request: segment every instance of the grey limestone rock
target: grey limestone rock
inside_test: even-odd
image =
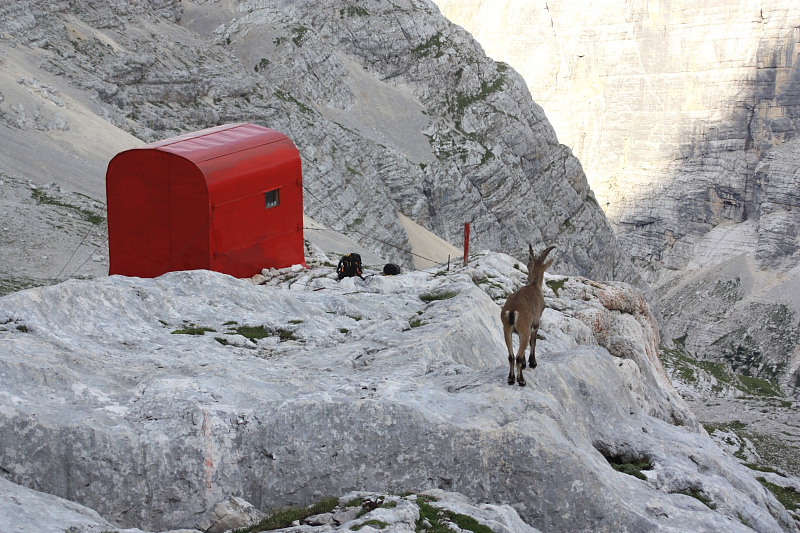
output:
[[[747,470],[719,449],[692,417],[651,356],[653,319],[640,292],[626,285],[596,284],[572,278],[546,295],[552,306],[544,317],[537,369],[527,371],[528,387],[508,387],[498,305],[475,284],[513,288],[521,275],[509,256],[489,254],[477,264],[451,272],[421,272],[336,281],[326,275],[332,268],[317,265],[302,281],[289,272],[282,284],[265,286],[202,270],[169,274],[153,280],[115,276],[94,281],[68,281],[51,287],[30,289],[0,298],[0,339],[5,351],[0,363],[0,468],[11,481],[89,506],[120,525],[151,530],[194,526],[216,503],[235,494],[264,511],[286,505],[308,505],[324,497],[356,491],[384,491],[392,495],[438,489],[460,493],[470,500],[510,505],[526,523],[543,531],[664,531],[700,529],[733,531],[796,531],[790,516]],[[234,323],[293,333],[255,350],[224,345],[213,338]],[[609,463],[645,460],[645,481],[617,471]],[[187,323],[217,330],[201,336],[175,334]],[[686,494],[701,494],[715,504],[713,510]]]
[[[241,498],[236,497],[232,497],[217,504],[205,519],[198,523],[198,528],[207,533],[223,533],[230,530],[248,528],[262,521],[267,515],[257,509],[251,504]]]

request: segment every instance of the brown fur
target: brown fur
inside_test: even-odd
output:
[[[526,348],[530,346],[529,366],[534,369],[537,365],[535,354],[536,339],[544,306],[544,298],[542,292],[542,287],[545,270],[551,266],[554,261],[544,262],[545,258],[554,246],[547,247],[538,257],[534,257],[532,246],[529,244],[528,278],[528,284],[509,296],[501,311],[501,321],[503,325],[504,336],[508,351],[509,369],[508,384],[513,385],[516,381],[521,387],[526,385],[522,370],[526,367],[525,354]],[[519,338],[519,347],[516,357],[513,352],[513,343],[512,336],[515,332]]]

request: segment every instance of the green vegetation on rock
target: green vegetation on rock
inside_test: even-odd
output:
[[[257,524],[247,528],[237,529],[235,533],[256,533],[289,527],[294,522],[316,515],[333,511],[339,504],[338,498],[327,498],[307,507],[301,507],[291,506],[279,508],[271,513],[268,517]]]

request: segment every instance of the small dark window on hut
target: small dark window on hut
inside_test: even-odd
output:
[[[280,203],[280,198],[279,189],[275,189],[265,193],[265,208],[270,208],[278,206]]]

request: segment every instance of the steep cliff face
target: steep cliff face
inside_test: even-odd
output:
[[[492,57],[509,62],[523,74],[535,99],[544,107],[562,142],[572,147],[586,169],[592,187],[615,228],[618,237],[662,297],[668,338],[685,336],[688,347],[704,356],[724,358],[764,377],[779,376],[785,385],[796,386],[794,372],[800,363],[794,344],[800,333],[800,309],[790,294],[797,282],[795,268],[800,261],[797,226],[800,209],[797,192],[800,151],[794,139],[800,126],[800,14],[790,1],[632,2],[505,2],[487,3],[437,0],[444,14],[472,32]],[[731,292],[719,288],[741,282],[740,290]],[[767,327],[778,314],[780,327]],[[719,289],[697,291],[698,284]]]
[[[81,93],[107,121],[145,141],[225,122],[252,121],[278,129],[293,137],[303,156],[307,213],[327,225],[346,232],[394,260],[409,261],[407,235],[398,218],[399,212],[457,245],[461,245],[463,222],[472,222],[473,248],[525,253],[528,244],[554,243],[561,253],[560,270],[596,278],[635,281],[637,277],[588,186],[581,166],[568,148],[559,144],[540,107],[532,101],[524,83],[514,70],[487,57],[469,34],[444,18],[429,1],[407,0],[389,5],[383,2],[299,2],[268,4],[261,2],[43,2],[9,3],[0,8],[4,49],[12,49],[38,73],[52,82],[51,93]],[[7,127],[18,130],[36,127],[20,118],[41,102],[23,102],[11,95],[0,103],[0,116]],[[70,130],[69,116],[62,114],[61,130]]]
[[[508,62],[522,73],[535,99],[544,107],[562,142],[571,147],[583,164],[596,195],[634,257],[645,263],[672,269],[685,269],[693,257],[693,246],[708,231],[725,222],[759,221],[759,186],[754,177],[757,166],[770,149],[795,136],[800,124],[799,15],[789,1],[767,2],[750,1],[593,3],[499,2],[488,5],[477,2],[437,0],[444,14],[472,32],[491,56]],[[768,267],[787,253],[784,246],[767,251],[771,237],[765,235],[759,251]]]

